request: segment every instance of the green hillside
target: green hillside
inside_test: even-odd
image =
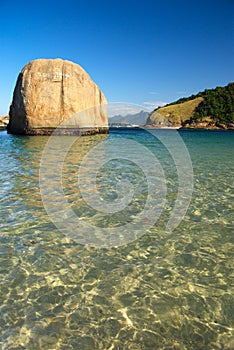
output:
[[[157,109],[151,113],[147,121],[148,124],[153,124],[157,125],[163,121],[160,119],[160,115],[166,118],[166,120],[174,126],[181,126],[183,122],[193,117],[195,108],[203,101],[203,97],[199,97],[192,99],[182,103],[172,104]]]
[[[214,89],[208,89],[195,95],[180,99],[163,107],[159,107],[150,114],[146,124],[157,125],[159,116],[160,115],[166,118],[172,126],[193,127],[210,127],[216,128],[220,127],[225,128],[234,128],[234,84],[233,82],[224,87],[217,87]]]

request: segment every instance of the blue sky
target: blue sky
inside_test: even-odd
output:
[[[128,102],[148,106],[163,102],[169,102],[205,89],[225,85],[234,79],[234,0],[199,0],[195,1],[173,0],[150,1],[146,0],[120,0],[116,1],[94,0],[79,1],[71,0],[61,1],[51,0],[32,1],[0,0],[0,115],[7,115],[17,77],[23,66],[31,60],[39,58],[64,58],[80,64],[100,87],[110,102]]]

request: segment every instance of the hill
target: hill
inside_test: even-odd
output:
[[[160,121],[159,115],[160,115],[167,119],[171,126],[178,127],[223,128],[234,128],[234,83],[230,83],[224,87],[217,87],[214,89],[205,90],[195,95],[180,99],[163,107],[159,107],[150,114],[147,120],[147,125],[164,126]]]
[[[183,122],[184,122],[188,119],[192,118],[194,113],[195,108],[201,103],[203,99],[202,97],[199,97],[192,100],[187,101],[183,103],[174,104],[165,106],[166,107],[159,108],[152,112],[149,117],[146,124],[162,125],[166,123],[166,119],[172,126],[181,126]],[[164,117],[164,122],[160,117],[160,115]]]
[[[118,115],[111,117],[108,118],[110,126],[118,124],[121,125],[137,125],[141,126],[146,124],[147,119],[149,115],[149,113],[143,110],[138,113],[134,114],[128,114],[124,116],[120,115]]]

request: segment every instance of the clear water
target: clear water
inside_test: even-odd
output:
[[[0,229],[1,237],[0,256],[1,286],[0,305],[1,313],[0,326],[1,330],[0,349],[76,349],[87,350],[194,349],[234,349],[233,259],[234,197],[234,131],[179,131],[191,156],[194,175],[194,190],[188,211],[178,227],[171,233],[165,232],[165,226],[175,202],[178,185],[178,177],[170,155],[162,144],[142,131],[132,130],[116,130],[107,135],[110,140],[131,138],[140,142],[156,154],[164,171],[167,185],[167,196],[165,206],[157,223],[143,236],[125,245],[109,248],[98,248],[76,242],[61,233],[47,215],[42,202],[39,185],[39,168],[41,156],[48,137],[17,137],[0,132],[1,157],[0,162],[1,179],[0,194]],[[144,174],[131,162],[114,160],[101,169],[98,178],[103,196],[111,201],[117,197],[114,187],[117,178],[122,174],[134,184],[135,192],[132,205],[125,211],[109,215],[90,208],[80,196],[77,185],[77,174],[79,163],[86,152],[105,137],[100,135],[79,139],[67,156],[63,171],[63,187],[66,198],[77,215],[100,227],[117,226],[121,232],[121,223],[129,221],[141,211],[148,193]],[[166,135],[170,138],[170,131],[163,131]]]

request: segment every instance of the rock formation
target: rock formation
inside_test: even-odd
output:
[[[0,116],[0,129],[5,129],[7,126],[9,121],[9,117],[8,115],[6,116]]]
[[[39,59],[30,62],[23,68],[18,77],[9,114],[10,118],[8,126],[8,132],[15,134],[40,135],[49,135],[59,126],[62,133],[81,133],[83,134],[101,132],[107,132],[108,128],[108,122],[106,110],[106,99],[104,95],[98,87],[91,79],[87,73],[78,65],[72,62],[59,59]]]

